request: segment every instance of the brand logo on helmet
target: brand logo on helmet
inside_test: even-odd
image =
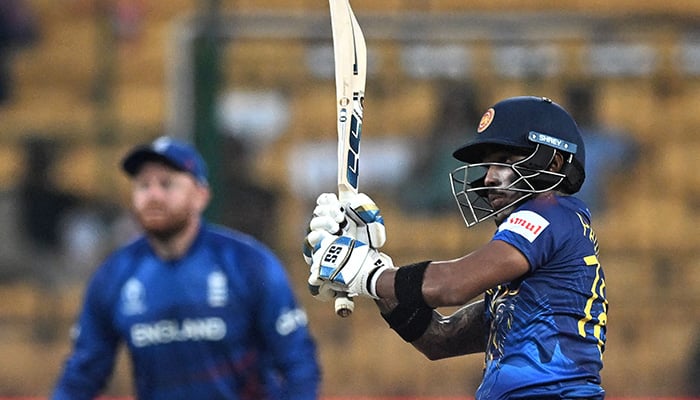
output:
[[[482,116],[478,126],[477,133],[481,133],[489,127],[495,115],[495,111],[493,108],[489,108]]]
[[[529,140],[536,143],[539,143],[553,147],[560,150],[568,152],[574,154],[577,152],[577,144],[570,142],[542,133],[531,131],[528,136]]]

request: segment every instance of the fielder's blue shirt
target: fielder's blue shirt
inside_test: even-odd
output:
[[[499,227],[493,239],[507,242],[519,250],[529,261],[530,271],[518,280],[501,285],[486,292],[486,317],[491,327],[486,350],[484,378],[476,394],[476,399],[572,399],[577,398],[604,399],[600,373],[606,337],[607,307],[605,279],[598,257],[598,246],[595,234],[591,227],[589,211],[583,202],[571,196],[552,196],[528,201],[512,213]]]
[[[112,371],[119,344],[126,343],[131,358],[136,392],[140,400],[215,399],[292,399],[315,400],[318,394],[319,376],[315,344],[307,328],[307,317],[296,301],[281,263],[268,249],[247,235],[204,224],[189,251],[180,260],[166,261],[159,259],[143,237],[113,253],[95,273],[87,288],[82,311],[79,318],[74,349],[57,384],[52,400],[93,399],[104,388]]]

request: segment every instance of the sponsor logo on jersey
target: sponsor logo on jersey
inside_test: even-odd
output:
[[[506,221],[499,226],[498,230],[501,231],[507,230],[513,232],[522,236],[530,242],[533,242],[549,224],[547,220],[538,214],[532,211],[525,210],[511,214]]]
[[[175,320],[164,320],[148,323],[138,323],[131,326],[130,335],[132,344],[136,347],[144,347],[153,345],[164,344],[175,342],[198,341],[217,341],[223,339],[226,334],[226,325],[223,319],[216,317],[202,318],[185,319],[181,321]]]

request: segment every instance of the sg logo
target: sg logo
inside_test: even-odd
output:
[[[344,251],[345,246],[331,245],[326,252],[323,259],[324,264],[336,264],[340,255]]]

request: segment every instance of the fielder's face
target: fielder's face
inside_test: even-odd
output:
[[[167,241],[192,226],[198,224],[200,216],[206,206],[209,196],[208,188],[198,184],[191,174],[176,170],[169,166],[159,162],[146,162],[132,179],[132,207],[138,221],[147,234],[161,241]]]

